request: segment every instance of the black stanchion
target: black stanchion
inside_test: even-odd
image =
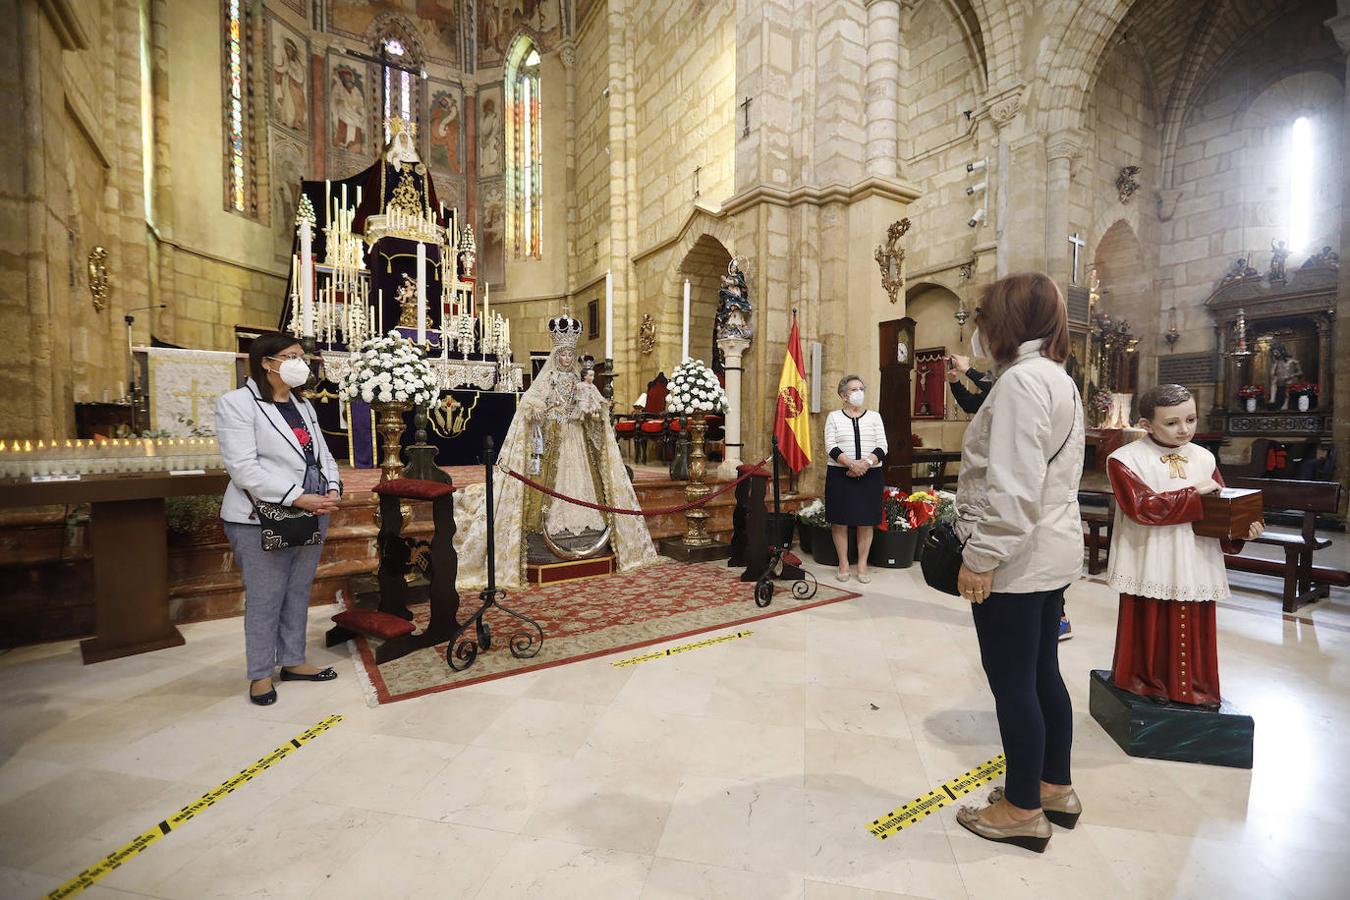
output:
[[[523,623],[526,627],[511,634],[508,644],[512,656],[521,659],[533,658],[541,650],[544,639],[542,627],[532,618],[502,605],[500,601],[506,597],[506,591],[498,589],[495,582],[495,528],[494,473],[496,459],[495,444],[489,435],[484,442],[483,462],[485,470],[486,552],[487,583],[480,595],[481,604],[475,613],[459,626],[446,648],[446,662],[453,671],[462,672],[472,666],[480,652],[491,650],[491,627],[484,617],[488,609],[495,609]],[[473,626],[472,637],[463,636]]]
[[[762,608],[768,606],[772,599],[775,579],[789,580],[793,582],[791,590],[794,597],[800,600],[810,600],[817,592],[818,584],[813,574],[804,570],[801,566],[787,561],[790,545],[791,530],[782,528],[782,518],[779,461],[779,439],[774,435],[772,439],[772,474],[774,509],[770,517],[769,566],[756,583],[754,597],[756,605]]]

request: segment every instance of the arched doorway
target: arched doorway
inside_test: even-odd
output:
[[[689,357],[702,360],[709,366],[719,367],[714,330],[721,276],[725,275],[732,257],[724,245],[714,237],[705,233],[699,237],[680,263],[676,277],[675,297],[668,299],[658,325],[658,348],[663,370],[669,373],[682,361],[681,352],[683,321],[683,296],[685,279],[690,283]]]
[[[912,381],[915,395],[912,399],[912,432],[921,439],[925,448],[959,449],[968,417],[958,408],[945,384],[943,356],[950,354],[969,355],[969,339],[974,324],[969,321],[962,327],[955,316],[960,305],[960,296],[945,286],[931,282],[912,284],[906,291],[906,313],[915,320],[915,372]],[[930,405],[926,416],[921,411],[925,397]]]

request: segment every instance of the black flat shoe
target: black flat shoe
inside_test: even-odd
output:
[[[301,674],[295,673],[285,668],[281,668],[280,680],[285,681],[302,681],[319,682],[335,680],[338,677],[336,672],[333,668],[329,667],[317,673],[311,674]]]
[[[277,694],[275,686],[267,692],[262,694],[257,694],[249,693],[249,698],[252,703],[261,706],[269,706],[276,702],[277,698]]]

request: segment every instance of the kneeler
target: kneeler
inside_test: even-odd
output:
[[[768,536],[768,517],[765,501],[767,484],[771,476],[769,472],[747,463],[737,467],[737,477],[750,475],[737,486],[735,497],[737,501],[733,514],[733,533],[730,545],[731,554],[728,567],[746,566],[740,578],[741,582],[755,582],[761,579],[775,563],[775,554],[771,553]],[[798,560],[793,554],[784,552],[780,567],[769,575],[776,579],[798,580],[803,576]]]
[[[380,497],[381,526],[377,538],[380,560],[377,576],[380,598],[377,610],[359,609],[347,610],[333,617],[336,626],[327,633],[327,646],[344,642],[359,633],[385,638],[375,654],[377,665],[399,658],[419,649],[449,641],[456,631],[460,598],[456,588],[458,558],[452,542],[457,529],[453,509],[454,485],[446,483],[419,479],[401,478],[378,483],[372,490]],[[422,634],[413,634],[412,615],[407,606],[407,585],[405,576],[411,557],[411,548],[401,536],[402,524],[400,500],[429,501],[432,505],[434,531],[430,547],[430,620]]]

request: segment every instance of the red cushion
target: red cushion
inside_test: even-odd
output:
[[[677,433],[682,431],[684,427],[682,420],[677,418],[673,418],[668,421],[668,426],[670,430]]]
[[[400,478],[378,483],[372,490],[376,494],[408,499],[414,499],[431,501],[452,494],[455,489],[454,485],[436,481]]]
[[[758,477],[767,479],[771,477],[771,473],[764,465],[757,468],[752,464],[742,464],[737,467],[737,472],[738,476],[743,476],[749,473],[754,477]]]
[[[651,434],[660,433],[664,430],[665,426],[664,422],[657,420],[655,421],[645,421],[640,424],[640,429],[643,433],[647,433]]]
[[[617,433],[633,433],[637,428],[637,422],[630,420],[623,420],[615,423],[615,429]]]
[[[386,640],[410,634],[415,630],[413,623],[398,616],[369,609],[348,609],[331,617],[334,623],[349,630],[381,638]]]
[[[802,560],[794,553],[790,551],[785,551],[783,558],[784,563],[794,566],[802,566]]]

